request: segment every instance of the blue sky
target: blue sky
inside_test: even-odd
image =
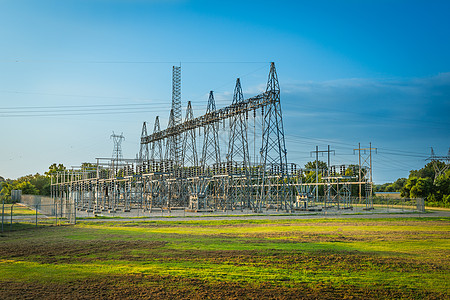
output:
[[[54,162],[75,166],[98,157],[110,157],[113,146],[110,136],[112,131],[124,133],[123,153],[127,157],[134,157],[139,150],[139,138],[143,121],[148,121],[151,129],[156,115],[160,115],[163,128],[167,123],[171,94],[171,66],[181,63],[183,107],[189,99],[193,102],[196,117],[205,111],[208,91],[214,89],[218,108],[230,103],[236,77],[240,77],[246,98],[255,95],[264,89],[270,60],[276,63],[280,83],[289,161],[304,164],[311,159],[310,154],[317,144],[324,151],[328,143],[337,153],[331,159],[333,164],[358,163],[353,151],[359,143],[366,148],[370,143],[379,150],[374,157],[374,182],[382,183],[408,176],[408,170],[422,168],[432,146],[438,155],[446,155],[450,144],[450,17],[450,2],[446,1],[234,1],[90,0],[64,1],[0,0],[0,125],[1,131],[0,176],[13,178],[32,173],[42,173]]]

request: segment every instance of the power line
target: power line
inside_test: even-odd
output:
[[[49,96],[68,97],[89,98],[95,98],[116,99],[129,99],[132,97],[128,97],[108,96],[99,96],[89,95],[69,94],[48,93],[39,92],[27,91],[16,91],[4,90],[0,90],[1,93],[18,94],[25,94],[40,95]]]
[[[126,104],[107,104],[101,105],[103,104],[93,105],[76,105],[54,106],[33,106],[11,107],[6,107],[0,108],[0,110],[13,110],[30,109],[34,109],[38,110],[43,109],[59,109],[63,108],[63,109],[82,108],[99,108],[103,109],[106,107],[119,107],[117,108],[112,108],[115,109],[121,109],[121,107],[136,106],[155,106],[155,104],[169,104],[167,103],[160,102],[158,103],[143,103],[137,104],[139,103],[133,104],[128,103]]]
[[[125,61],[113,60],[109,61],[95,60],[52,60],[48,59],[36,60],[30,60],[15,59],[11,60],[0,60],[0,63],[57,63],[80,64],[267,64],[271,62],[265,61],[204,61]]]
[[[82,115],[80,116],[89,115],[98,115],[119,114],[130,114],[134,113],[136,114],[143,113],[156,112],[153,110],[141,110],[137,111],[122,111],[102,112],[91,112],[69,113],[64,113],[50,114],[52,113],[44,114],[32,114],[12,115],[0,115],[0,118],[19,117],[38,117],[59,116],[75,116]]]
[[[398,115],[390,117],[385,115],[386,114],[380,115],[373,114],[367,113],[363,113],[355,111],[337,109],[333,108],[326,108],[319,106],[310,105],[302,103],[301,105],[295,102],[288,102],[287,106],[297,106],[297,107],[301,106],[302,108],[309,107],[314,109],[318,109],[323,116],[324,111],[335,112],[342,114],[347,114],[367,117],[374,118],[378,118],[387,120],[404,121],[416,123],[427,123],[437,125],[450,125],[450,122],[440,121],[426,120],[418,119],[414,119],[401,116]],[[344,120],[349,121],[347,118],[333,116],[333,120]]]

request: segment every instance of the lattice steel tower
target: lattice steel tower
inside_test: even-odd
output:
[[[373,201],[372,197],[373,193],[373,189],[372,166],[372,152],[374,149],[376,154],[378,148],[373,148],[370,142],[368,148],[361,148],[360,142],[357,149],[353,149],[354,151],[358,151],[359,161],[358,179],[359,183],[359,198],[361,203],[362,195],[362,182],[365,182],[366,209],[373,209]]]
[[[201,162],[201,166],[205,169],[206,165],[219,164],[221,160],[220,155],[219,136],[218,138],[219,126],[219,122],[212,122],[204,127],[204,137],[202,153]],[[213,91],[210,91],[209,96],[206,112],[206,115],[216,111],[216,107],[214,98]]]
[[[150,149],[151,149],[150,155],[150,159],[153,160],[161,160],[163,159],[163,155],[162,144],[161,140],[157,140],[159,141],[152,142],[151,145]],[[153,134],[157,133],[161,131],[160,127],[159,116],[156,116],[154,127]]]
[[[173,66],[172,83],[172,114],[173,112],[172,121],[172,126],[176,126],[182,123],[181,93],[181,66]],[[172,158],[177,166],[181,163],[182,147],[182,139],[181,135],[175,135],[172,140],[173,145],[172,146]]]
[[[198,159],[196,145],[196,139],[195,128],[186,132],[184,136],[183,142],[182,155],[182,165],[185,166],[189,165],[192,166],[198,166]],[[191,101],[188,101],[186,112],[185,123],[194,119]]]
[[[435,181],[436,183],[437,178],[441,175],[445,173],[445,172],[450,166],[450,146],[449,148],[447,156],[439,156],[435,155],[435,153],[432,147],[431,148],[431,156],[426,160],[430,160],[432,163],[433,168],[435,172],[434,182]]]
[[[232,161],[242,160],[245,169],[247,169],[249,162],[249,153],[247,133],[248,111],[244,114],[238,114],[230,118],[230,130],[229,145],[228,150],[227,161],[231,162]],[[239,78],[237,78],[234,93],[232,105],[238,107],[240,103],[244,100],[242,89]]]
[[[113,130],[113,134],[109,137],[112,139],[113,139],[114,145],[112,156],[113,168],[117,172],[119,166],[119,162],[123,159],[121,144],[122,142],[125,138],[121,132],[121,135],[119,135],[115,134]]]
[[[143,144],[141,143],[140,145],[139,160],[144,161],[148,161],[149,159],[149,149],[148,144]],[[141,139],[146,136],[148,135],[147,130],[146,122],[144,120],[141,135]]]
[[[273,194],[274,189],[279,189],[276,194],[281,196],[282,205],[284,209],[289,210],[288,204],[291,196],[285,183],[289,180],[287,166],[287,152],[285,144],[284,130],[282,116],[280,97],[280,89],[274,62],[271,63],[266,90],[270,104],[262,108],[262,146],[260,151],[262,168],[261,196],[259,201],[268,203]],[[272,182],[272,179],[267,174],[268,168],[276,170],[280,177],[281,186],[276,182]]]
[[[169,137],[168,137],[166,141],[165,150],[165,159],[175,161],[177,156],[176,155],[176,141],[179,135],[173,135]],[[174,110],[172,109],[171,108],[167,128],[169,129],[175,126],[174,123]]]

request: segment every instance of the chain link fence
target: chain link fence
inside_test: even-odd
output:
[[[157,209],[149,210],[138,206],[132,207],[130,211],[118,211],[114,213],[110,213],[106,210],[93,214],[79,208],[77,210],[74,204],[67,201],[55,201],[49,197],[29,195],[21,195],[21,203],[11,204],[0,204],[1,220],[1,228],[2,232],[43,226],[56,226],[76,223],[77,218],[107,217],[138,218],[178,217],[225,216],[249,216],[255,214],[250,210],[217,210],[209,212],[190,212],[185,209],[171,210]],[[351,198],[344,201],[330,201],[322,198],[308,206],[309,209],[296,210],[292,211],[278,211],[271,209],[263,209],[258,215],[296,214],[335,215],[357,213],[392,213],[425,212],[424,199],[414,199],[374,197],[367,202],[367,199]]]
[[[67,224],[76,224],[76,210],[74,205],[70,203],[62,203],[59,201],[53,201],[53,199],[49,197],[30,195],[21,195],[20,199],[21,203],[9,204],[0,204],[1,216],[1,228],[2,232],[44,226],[57,226]]]

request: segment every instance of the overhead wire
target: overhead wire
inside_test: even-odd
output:
[[[170,105],[169,101],[165,102],[139,103],[109,104],[80,105],[58,106],[39,106],[17,107],[6,107],[0,108],[0,117],[36,117],[59,116],[99,115],[114,114],[146,113],[158,111],[154,104],[165,104]],[[334,148],[346,150],[352,150],[357,147],[353,144],[345,143],[340,141],[306,137],[290,133],[290,137],[285,139],[290,143],[309,145],[314,145],[314,141],[334,145]],[[15,60],[15,62],[47,62],[80,63],[131,64],[153,64],[172,64],[181,62],[169,61],[162,62],[152,61],[68,61],[46,60],[33,61]],[[36,94],[42,95],[72,97],[108,99],[129,99],[129,97],[106,96],[76,95],[47,93],[12,91],[3,91],[0,92],[11,93]],[[380,153],[397,156],[406,156],[425,159],[429,155],[421,153],[409,151],[384,148],[378,148]],[[242,63],[257,64],[266,62],[208,62],[182,61],[182,64],[199,64]],[[250,72],[241,76],[244,77],[256,72],[264,68],[264,66]],[[337,109],[328,109],[326,110],[349,113],[356,113]],[[302,104],[302,107],[307,106],[314,108],[320,108],[312,105]],[[216,88],[219,89],[231,83],[231,81]],[[215,102],[225,103],[229,101],[221,99]],[[290,103],[289,106],[298,106],[298,103]],[[150,105],[152,109],[141,109]],[[159,109],[168,108],[165,105]],[[301,152],[292,149],[291,152]],[[198,96],[194,101],[200,99]],[[384,116],[374,116],[378,118]],[[351,155],[349,154],[339,154],[342,155]],[[320,107],[321,111],[324,107]]]

